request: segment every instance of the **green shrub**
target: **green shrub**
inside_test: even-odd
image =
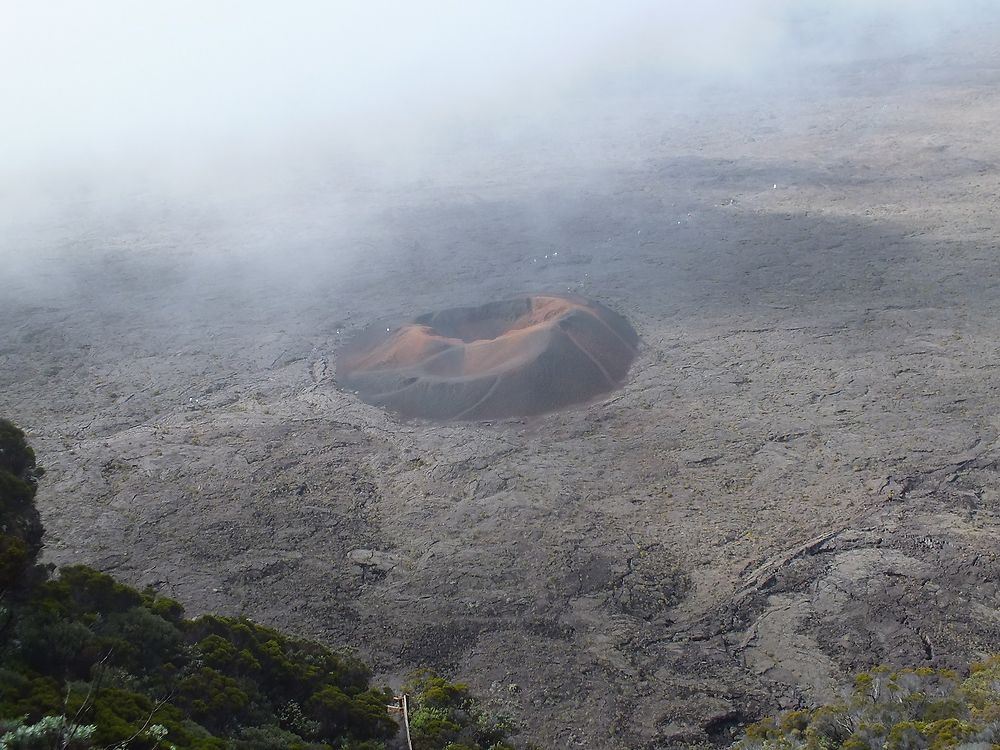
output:
[[[966,743],[1000,744],[1000,656],[971,666],[970,675],[963,681],[955,671],[924,668],[893,671],[882,667],[857,675],[853,696],[849,701],[816,709],[790,712],[776,718],[767,718],[749,727],[737,747],[744,749],[867,750],[882,748],[888,750],[942,750]]]
[[[0,419],[0,596],[6,591],[15,589],[27,579],[41,548],[43,531],[38,512],[33,503],[35,495],[37,478],[42,472],[36,467],[34,453],[28,445],[24,433],[7,420]]]
[[[28,545],[21,537],[9,534],[0,534],[0,590],[11,588],[18,582],[30,559],[30,553]]]
[[[412,672],[403,690],[413,697],[410,724],[414,750],[438,750],[445,747],[454,750],[502,750],[511,746],[506,743],[516,729],[510,720],[501,715],[491,713],[472,697],[466,684],[449,682],[429,669]]]
[[[0,625],[5,635],[0,647],[0,718],[13,722],[5,731],[10,743],[50,742],[65,711],[94,725],[91,740],[108,748],[127,740],[132,750],[172,745],[181,750],[229,750],[267,746],[316,749],[377,744],[398,731],[385,708],[390,696],[370,689],[368,669],[357,660],[248,621],[210,616],[186,621],[180,603],[131,588],[102,573],[83,566],[65,566],[54,579],[33,563],[43,534],[33,502],[39,469],[22,431],[0,419]],[[299,706],[311,706],[315,713],[308,715]]]
[[[329,750],[330,745],[309,742],[303,739],[299,734],[285,730],[273,725],[259,727],[249,727],[242,729],[238,735],[233,741],[233,750]]]
[[[17,477],[27,477],[35,468],[35,454],[28,444],[26,437],[23,431],[7,419],[0,419],[0,472],[6,472]]]
[[[61,746],[76,750],[94,745],[105,748],[203,750],[385,750],[385,741],[397,735],[398,726],[385,709],[393,693],[371,688],[369,668],[355,658],[246,620],[208,615],[193,620],[185,619],[182,605],[148,590],[140,592],[86,566],[65,566],[54,579],[35,560],[43,534],[33,502],[39,469],[21,430],[0,419],[0,633],[0,723],[0,750]],[[503,750],[511,723],[485,712],[463,686],[425,670],[412,676],[414,744],[423,750]],[[68,736],[78,724],[87,731]]]
[[[0,750],[50,750],[55,747],[64,750],[83,750],[92,747],[92,738],[96,730],[94,725],[78,725],[61,715],[51,715],[42,718],[34,724],[26,724],[23,719],[4,722],[0,722]]]

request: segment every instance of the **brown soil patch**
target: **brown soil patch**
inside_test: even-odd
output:
[[[364,331],[341,352],[337,371],[340,385],[356,391],[363,400],[410,417],[469,420],[505,418],[546,412],[591,399],[622,384],[636,353],[638,336],[625,318],[598,303],[578,297],[537,294],[496,302],[477,307],[454,308],[421,316],[395,329],[376,325]]]

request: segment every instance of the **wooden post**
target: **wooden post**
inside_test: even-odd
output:
[[[408,713],[408,696],[404,693],[402,696],[402,704],[407,743],[408,750],[413,750],[411,740]]]
[[[408,697],[405,693],[399,696],[394,696],[395,705],[390,705],[386,708],[392,713],[401,713],[403,716],[408,750],[413,750],[410,734],[408,707]]]

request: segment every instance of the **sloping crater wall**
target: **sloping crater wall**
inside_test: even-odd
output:
[[[362,400],[405,416],[441,420],[482,420],[539,414],[582,402],[622,385],[637,351],[639,336],[624,317],[597,302],[567,295],[531,295],[470,307],[454,308],[422,315],[398,327],[372,326],[360,333],[338,353],[337,378],[341,387],[356,391]]]

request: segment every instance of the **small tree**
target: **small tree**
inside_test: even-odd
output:
[[[45,717],[33,724],[26,724],[24,718],[0,723],[0,750],[85,750],[92,747],[91,739],[96,730],[96,726],[75,724],[63,715]]]
[[[0,419],[0,598],[23,582],[32,568],[42,547],[43,528],[34,501],[38,477],[44,472],[36,466],[34,453],[27,443],[24,433],[8,420]]]

